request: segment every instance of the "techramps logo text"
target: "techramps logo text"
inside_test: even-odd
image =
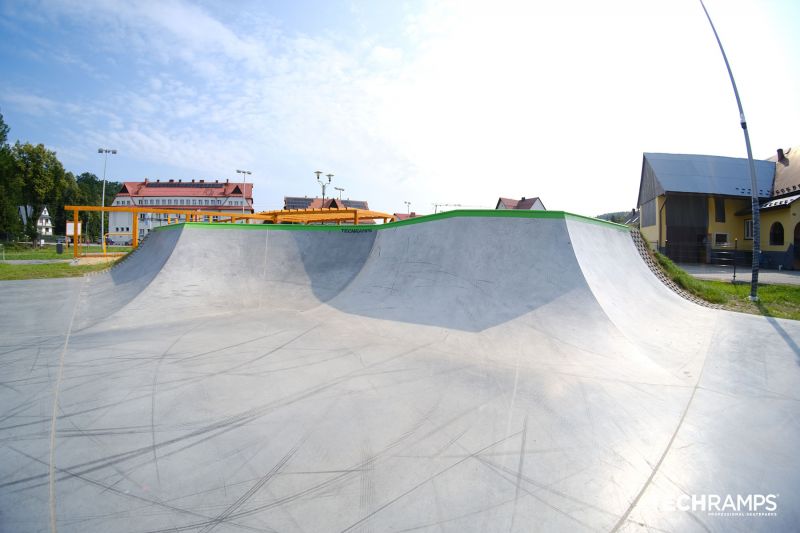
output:
[[[749,494],[745,495],[739,494],[690,494],[683,494],[673,503],[675,510],[698,513],[699,512],[705,513],[709,516],[728,517],[772,517],[777,516],[779,494]]]

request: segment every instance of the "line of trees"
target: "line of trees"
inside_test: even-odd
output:
[[[24,238],[33,242],[37,239],[37,222],[44,208],[48,208],[54,227],[54,235],[65,235],[66,223],[71,214],[64,211],[64,205],[101,205],[102,181],[92,173],[85,172],[77,176],[65,170],[54,151],[48,149],[42,144],[34,145],[17,141],[12,145],[8,143],[9,128],[0,112],[0,240],[11,241]],[[100,238],[100,212],[81,212],[81,217],[84,234],[94,241]],[[121,184],[117,182],[106,182],[106,199],[108,203],[120,190]],[[28,205],[33,216],[28,216],[25,224],[19,210]]]

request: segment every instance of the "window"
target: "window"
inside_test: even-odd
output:
[[[752,219],[748,219],[750,220],[745,220],[744,224],[745,224],[744,232],[746,241],[747,240],[752,240],[753,238],[753,223]]]
[[[715,198],[715,221],[725,223],[725,202],[724,198]]]
[[[784,230],[782,225],[779,221],[772,224],[770,229],[769,240],[770,245],[781,246],[784,244]]]
[[[728,234],[726,233],[716,233],[714,237],[714,244],[717,245],[724,245],[728,243]]]

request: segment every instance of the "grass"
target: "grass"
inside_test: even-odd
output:
[[[33,248],[29,245],[15,245],[3,244],[5,260],[36,260],[59,259],[71,259],[73,255],[72,247],[64,246],[64,254],[57,254],[55,245],[49,245],[39,248]],[[91,246],[79,248],[81,253],[102,253],[102,245],[89,245]],[[107,246],[107,252],[129,252],[132,248],[129,246]],[[4,254],[0,251],[0,260]]]
[[[77,277],[82,276],[88,273],[100,271],[111,267],[117,261],[82,265],[73,265],[69,263],[27,264],[8,264],[0,263],[0,280],[17,280],[50,278],[73,277]]]
[[[712,303],[720,304],[729,310],[773,317],[800,320],[800,286],[788,285],[759,284],[758,291],[759,302],[752,302],[748,299],[750,292],[750,284],[700,280],[693,277],[675,265],[672,261],[662,254],[654,253],[655,257],[667,276],[686,291],[702,299]]]

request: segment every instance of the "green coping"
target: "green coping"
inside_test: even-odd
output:
[[[210,229],[259,231],[264,230],[295,231],[318,231],[356,233],[363,233],[382,230],[452,218],[476,217],[481,218],[514,218],[537,219],[555,219],[572,220],[599,225],[624,231],[630,230],[627,226],[603,220],[570,213],[562,211],[532,211],[510,210],[455,210],[435,214],[427,215],[390,223],[377,225],[316,225],[294,224],[249,224],[207,223],[193,222],[167,225],[156,228],[152,231],[161,231],[175,229],[181,227]]]

